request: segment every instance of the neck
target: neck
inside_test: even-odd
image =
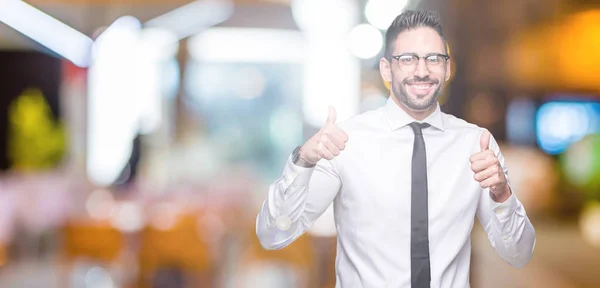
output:
[[[416,120],[421,121],[428,117],[430,115],[436,110],[437,106],[438,105],[433,105],[424,110],[414,110],[407,107],[393,95],[391,96],[394,102],[404,111],[409,115]]]

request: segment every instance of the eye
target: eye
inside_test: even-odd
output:
[[[443,61],[443,57],[438,55],[431,55],[426,58],[427,61],[431,63],[441,63]]]
[[[415,61],[415,57],[412,55],[403,55],[399,57],[398,61],[402,63],[408,64],[413,62]]]

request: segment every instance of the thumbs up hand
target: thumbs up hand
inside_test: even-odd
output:
[[[335,124],[337,115],[336,111],[331,105],[329,108],[329,115],[326,122],[322,128],[303,145],[300,151],[300,158],[309,164],[313,165],[323,158],[330,160],[339,155],[342,150],[344,150],[346,142],[348,141],[348,135],[338,127]]]
[[[476,174],[474,176],[475,180],[479,182],[482,188],[489,188],[493,200],[497,202],[503,202],[508,199],[511,193],[503,170],[498,159],[493,151],[489,149],[489,145],[491,136],[490,131],[484,130],[480,139],[480,152],[474,154],[470,157],[471,167],[472,171]]]

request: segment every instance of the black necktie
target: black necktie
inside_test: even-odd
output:
[[[415,135],[414,140],[412,160],[412,181],[411,204],[411,276],[412,288],[419,288],[430,287],[430,263],[429,252],[428,229],[428,200],[427,177],[427,170],[425,144],[422,133],[422,129],[431,126],[426,123],[421,124],[414,122],[408,125],[412,128]]]

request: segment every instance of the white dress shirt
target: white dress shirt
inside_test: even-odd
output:
[[[272,184],[256,222],[256,233],[264,249],[282,249],[306,232],[333,201],[334,213],[337,230],[336,287],[350,288],[359,287],[411,287],[410,243],[411,239],[411,166],[414,134],[408,124],[415,120],[398,107],[391,97],[383,107],[369,111],[337,124],[349,137],[345,150],[331,161],[323,159],[313,168],[298,167],[289,158],[281,177]],[[432,126],[422,130],[426,148],[428,176],[428,196],[429,242],[431,269],[431,287],[470,287],[469,281],[471,250],[471,234],[475,217],[479,219],[493,247],[499,256],[512,266],[522,269],[531,259],[535,243],[535,231],[514,191],[503,204],[492,201],[488,189],[482,189],[474,177],[469,159],[471,155],[480,151],[480,137],[484,129],[441,111],[438,104],[436,111],[422,121]],[[497,142],[491,137],[490,148],[498,158],[508,179],[508,172]]]

